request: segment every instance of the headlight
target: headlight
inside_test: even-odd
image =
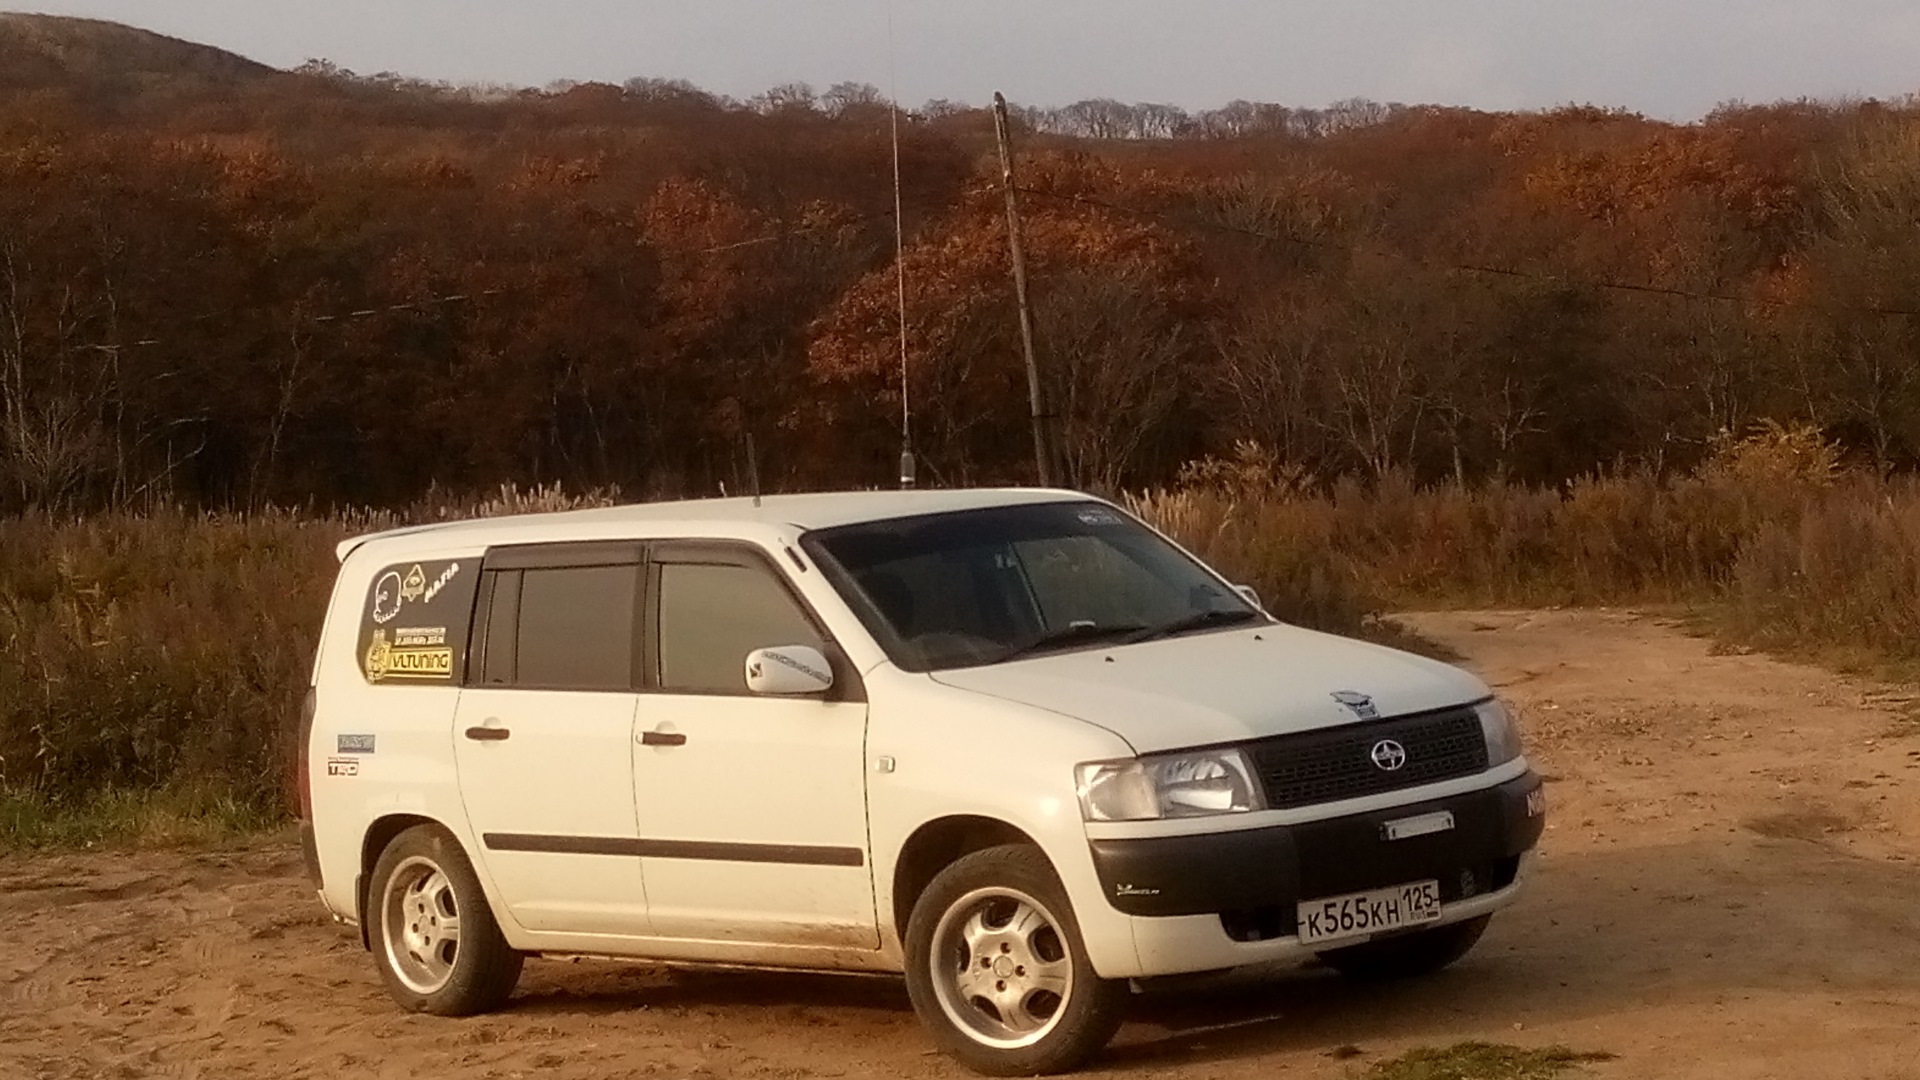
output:
[[[1500,766],[1522,755],[1521,739],[1517,727],[1507,709],[1496,699],[1490,699],[1474,707],[1480,721],[1487,746],[1489,767]]]
[[[1077,789],[1085,821],[1130,821],[1215,815],[1265,809],[1264,795],[1245,754],[1236,748],[1155,755],[1123,761],[1086,763],[1076,768]]]

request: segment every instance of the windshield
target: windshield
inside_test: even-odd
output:
[[[1078,501],[1001,507],[873,522],[813,532],[802,541],[898,666],[911,671],[930,671],[987,664],[1038,654],[1203,630],[1266,618],[1216,576],[1138,522],[1102,503]]]

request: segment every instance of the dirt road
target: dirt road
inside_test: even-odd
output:
[[[1457,969],[1415,986],[1354,987],[1320,970],[1279,973],[1190,995],[1136,998],[1132,1020],[1094,1074],[1188,1078],[1340,1078],[1404,1049],[1475,1039],[1616,1053],[1590,1076],[1920,1080],[1920,729],[1896,691],[1754,656],[1725,655],[1657,620],[1610,612],[1429,614],[1408,621],[1453,647],[1518,705],[1553,813],[1534,890]],[[290,850],[219,854],[82,855],[0,859],[0,1077],[753,1077],[955,1077],[959,1071],[928,1051],[896,981],[743,974],[688,974],[588,963],[531,962],[509,1012],[462,1022],[398,1014],[357,942],[322,921]]]

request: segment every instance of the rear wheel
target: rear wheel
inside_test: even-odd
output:
[[[1319,959],[1344,975],[1374,981],[1415,977],[1439,971],[1465,956],[1482,936],[1490,921],[1490,914],[1436,928],[1319,953]]]
[[[1100,978],[1091,967],[1064,890],[1042,852],[1028,845],[1007,845],[976,852],[959,859],[935,877],[913,907],[906,941],[908,990],[916,1012],[943,1048],[970,1068],[989,1075],[1033,1075],[1068,1071],[1080,1065],[1109,1041],[1118,1027],[1126,985]]]
[[[371,939],[384,981],[397,1001],[410,1010],[448,1016],[468,1015],[497,1008],[507,1000],[517,982],[525,958],[507,945],[489,908],[473,868],[457,842],[441,828],[422,825],[403,831],[385,849],[375,866],[368,915],[373,922]]]

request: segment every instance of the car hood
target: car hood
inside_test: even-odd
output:
[[[943,684],[1068,715],[1113,731],[1142,753],[1240,741],[1354,723],[1363,717],[1333,697],[1334,693],[1368,695],[1381,718],[1465,704],[1488,696],[1486,684],[1463,670],[1397,650],[1275,623],[1256,628],[1198,633],[1142,644],[1090,648],[994,665],[937,672],[932,676]]]

